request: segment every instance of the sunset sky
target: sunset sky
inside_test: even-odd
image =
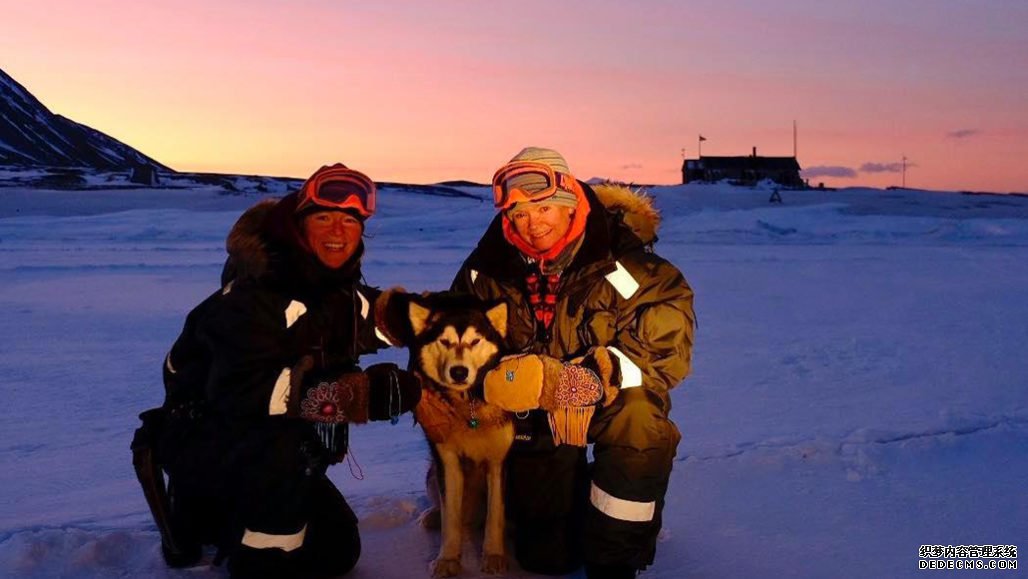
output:
[[[409,2],[320,0],[66,0],[0,0],[0,66],[53,111],[112,135],[175,169],[304,177],[322,164],[341,161],[379,180],[424,183],[450,179],[489,180],[494,170],[526,144],[560,149],[578,178],[600,176],[640,183],[679,183],[682,151],[695,158],[700,133],[706,155],[792,154],[792,122],[799,125],[798,157],[812,184],[888,186],[901,183],[897,168],[904,154],[909,158],[908,187],[1028,192],[1028,3],[1023,0],[818,0],[456,1]]]

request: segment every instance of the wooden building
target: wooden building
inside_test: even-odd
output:
[[[800,176],[800,167],[795,157],[759,157],[755,146],[752,155],[734,157],[712,156],[701,156],[697,159],[684,159],[682,167],[682,182],[715,182],[727,179],[736,184],[748,185],[769,179],[785,187],[804,187],[805,183]]]

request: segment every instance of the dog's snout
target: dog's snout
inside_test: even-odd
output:
[[[469,373],[469,369],[465,366],[454,366],[449,369],[449,373],[452,380],[459,383],[467,380]]]

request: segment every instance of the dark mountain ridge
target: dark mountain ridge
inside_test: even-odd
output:
[[[171,169],[116,139],[97,130],[52,112],[18,82],[0,69],[0,166],[51,167],[80,167],[107,170],[128,169],[144,163],[167,172]]]

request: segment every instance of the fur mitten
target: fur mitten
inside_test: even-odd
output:
[[[486,374],[484,381],[484,396],[486,401],[510,412],[522,412],[539,408],[547,366],[552,367],[554,362],[559,366],[560,362],[552,358],[531,354],[507,357]]]

